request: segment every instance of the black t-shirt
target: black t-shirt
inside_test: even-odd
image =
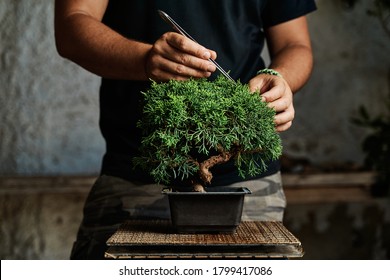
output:
[[[246,84],[261,69],[265,66],[260,54],[264,45],[264,34],[263,29],[304,15],[316,9],[314,0],[188,0],[110,0],[103,22],[125,37],[153,44],[163,33],[173,30],[158,15],[157,10],[163,10],[179,23],[193,38],[206,47],[216,51],[218,55],[217,62],[235,78]],[[149,82],[103,79],[100,92],[100,127],[106,142],[107,151],[103,159],[102,173],[127,179],[148,182],[153,181],[142,170],[135,170],[132,165],[132,158],[139,154],[138,150],[143,132],[135,124],[140,118],[142,110],[141,106],[142,94],[149,88]],[[232,162],[212,168],[213,185],[219,185],[237,182],[242,180]],[[279,170],[279,161],[269,163],[267,172],[260,175],[261,177],[275,173]],[[213,74],[212,79],[218,74]]]

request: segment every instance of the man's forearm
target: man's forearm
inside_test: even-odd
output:
[[[85,14],[77,13],[62,19],[56,19],[56,42],[58,51],[61,56],[71,60],[91,72],[103,77],[117,79],[146,80],[145,67],[145,63],[146,57],[151,47],[151,45],[127,39],[109,28],[99,21]]]
[[[310,48],[304,45],[291,45],[293,46],[288,46],[281,50],[277,53],[273,55],[271,64],[269,67],[279,72],[288,83],[293,93],[297,91],[302,88],[309,78],[312,70],[313,65],[313,61],[312,52]]]

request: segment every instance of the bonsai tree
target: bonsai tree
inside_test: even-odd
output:
[[[190,79],[186,81],[171,81],[164,83],[152,82],[151,87],[144,95],[144,105],[142,119],[137,123],[144,133],[140,150],[142,156],[135,158],[135,164],[148,171],[157,182],[169,185],[174,180],[191,181],[196,191],[203,191],[212,181],[212,167],[233,160],[241,177],[251,176],[259,174],[266,170],[266,162],[277,159],[281,154],[282,148],[280,138],[275,129],[274,121],[275,111],[267,106],[258,93],[250,93],[248,85],[233,82],[220,75],[214,82],[206,79]]]

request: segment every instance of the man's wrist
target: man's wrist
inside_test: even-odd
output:
[[[283,77],[279,72],[273,69],[267,68],[266,68],[259,70],[257,73],[257,75],[262,74],[275,75],[273,76]]]

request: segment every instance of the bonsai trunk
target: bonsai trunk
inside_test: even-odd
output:
[[[203,181],[204,185],[206,185],[210,184],[213,177],[213,176],[209,169],[216,165],[225,163],[229,161],[235,153],[231,152],[226,152],[221,148],[219,149],[220,153],[219,155],[212,156],[208,159],[204,161],[199,164],[199,176],[202,181]],[[196,184],[198,185],[194,186],[194,190],[197,191],[203,187],[203,191],[204,191],[204,187],[200,184]]]
[[[238,147],[229,151],[225,151],[222,147],[219,147],[218,150],[220,154],[211,157],[204,161],[200,163],[196,162],[199,167],[199,177],[204,184],[198,183],[193,183],[193,190],[196,192],[205,192],[204,186],[210,184],[213,176],[209,169],[216,165],[225,163],[229,161],[233,157],[242,152]],[[262,149],[257,149],[252,151],[248,151],[245,153],[257,153],[262,151]]]

